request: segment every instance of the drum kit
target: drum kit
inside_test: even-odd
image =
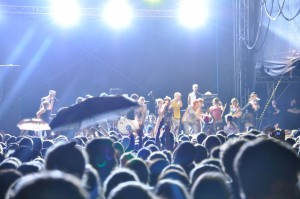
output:
[[[128,119],[127,118],[122,116],[122,118],[121,116],[117,123],[117,128],[119,132],[123,135],[127,135],[134,131],[138,130],[139,129],[139,125],[137,121],[136,120],[132,120]]]
[[[127,117],[121,116],[123,117],[120,117],[117,123],[117,130],[123,135],[127,135],[134,131],[138,130],[139,128],[139,122],[135,120],[131,120],[126,118]],[[150,127],[154,128],[156,119],[156,117],[154,114],[150,114],[146,116],[144,123],[144,128],[147,129]]]

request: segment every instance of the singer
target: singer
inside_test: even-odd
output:
[[[42,98],[41,97],[41,102],[39,110],[36,113],[36,118],[41,119],[46,122],[49,123],[50,123],[50,116],[52,112],[54,104],[54,102],[56,99],[56,91],[52,90],[49,90],[49,94],[46,96]],[[39,137],[43,137],[48,138],[50,137],[50,131],[41,131],[37,132],[37,134]]]
[[[36,117],[39,119],[41,119],[48,123],[50,122],[50,115],[53,109],[54,103],[56,99],[56,91],[52,90],[49,90],[49,94],[41,99],[41,103],[39,109],[36,114]]]

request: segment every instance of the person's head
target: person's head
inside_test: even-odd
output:
[[[47,95],[51,98],[54,98],[56,95],[56,91],[54,90],[49,90],[49,94]]]
[[[149,169],[146,163],[142,160],[138,158],[134,158],[126,163],[125,167],[135,172],[139,179],[142,183],[147,184],[149,180]]]
[[[193,92],[196,93],[198,92],[198,84],[193,84],[192,87]]]
[[[120,166],[123,167],[125,166],[127,162],[135,158],[135,154],[131,152],[125,152],[127,153],[123,153],[120,158]]]
[[[205,146],[209,153],[210,153],[213,148],[217,146],[220,146],[222,144],[219,138],[215,135],[211,135],[207,137],[206,138],[203,142],[202,144]]]
[[[42,139],[39,137],[34,137],[30,139],[33,141],[33,150],[38,151],[39,152],[42,148]]]
[[[240,186],[240,193],[241,197],[260,199],[263,198],[275,198],[282,199],[287,198],[292,199],[299,198],[296,187],[298,179],[297,180],[297,175],[300,169],[299,159],[294,151],[289,146],[274,140],[258,139],[257,140],[249,142],[243,145],[235,158],[234,163],[235,175],[236,173]]]
[[[163,100],[162,98],[160,98],[156,99],[157,108],[158,107],[162,106],[164,101]]]
[[[166,160],[161,159],[157,159],[155,160],[154,160],[150,162],[149,163],[149,168],[150,174],[149,185],[151,186],[155,186],[157,182],[158,177],[163,170],[163,169],[169,165],[169,162]]]
[[[159,181],[156,187],[155,191],[157,196],[163,198],[170,198],[183,199],[187,199],[189,198],[189,194],[186,187],[180,182],[176,180],[166,179],[162,179],[164,180]]]
[[[23,177],[10,187],[6,195],[6,199],[30,199],[34,198],[53,199],[53,198],[58,199],[65,199],[69,198],[76,199],[87,199],[88,196],[85,190],[81,187],[81,183],[79,179],[71,175],[58,171],[53,171],[49,172],[45,172],[34,174],[30,174]]]
[[[119,168],[115,170],[114,170],[106,179],[104,182],[104,187],[103,185],[104,191],[104,195],[106,199],[109,195],[112,189],[118,185],[118,184],[129,181],[139,181],[139,180],[136,174],[132,171],[128,169],[123,168]]]
[[[253,91],[250,95],[250,100],[255,100],[257,98],[257,94],[254,92]]]
[[[3,170],[0,170],[0,198],[3,199],[5,198],[5,195],[11,185],[22,176],[22,173],[14,169],[7,169]]]
[[[227,114],[225,117],[226,124],[227,123],[232,123],[233,121],[233,116],[231,114]]]
[[[24,163],[18,167],[18,171],[19,171],[24,175],[30,174],[32,173],[36,173],[40,171],[43,167],[39,162],[35,161],[30,161],[32,162],[28,162]]]
[[[215,172],[206,172],[197,178],[197,179],[193,185],[191,190],[191,194],[193,199],[208,199],[206,198],[213,199],[231,199],[230,190],[226,182],[226,178],[221,173]]]
[[[198,133],[196,138],[198,143],[201,144],[202,144],[202,143],[208,135],[208,134],[204,132],[199,132],[201,133]]]
[[[138,152],[136,156],[139,158],[141,158],[143,160],[147,160],[151,153],[151,150],[147,148],[143,147],[145,148],[141,148]]]
[[[86,149],[87,152],[89,157],[89,162],[98,172],[102,181],[104,181],[116,165],[117,163],[115,156],[115,151],[113,147],[113,143],[111,139],[107,138],[98,138],[92,140],[87,144]]]
[[[174,99],[179,101],[180,99],[181,101],[181,96],[182,96],[180,92],[175,92],[174,95]]]
[[[151,160],[159,159],[168,160],[167,156],[161,151],[157,151],[152,153],[151,153],[149,157],[148,156],[148,161],[153,161]]]
[[[232,180],[236,181],[236,177],[234,171],[234,167],[233,163],[236,156],[240,149],[246,142],[247,141],[243,139],[239,139],[235,138],[228,141],[223,145],[221,146],[220,159],[222,163],[222,170],[228,174],[232,179]]]
[[[231,105],[236,106],[240,105],[239,104],[238,99],[236,98],[232,98],[231,101]]]
[[[119,142],[114,142],[113,145],[114,148],[116,153],[116,158],[119,159],[120,159],[121,155],[124,153],[124,149],[123,145]]]
[[[30,148],[32,151],[33,147],[33,143],[32,139],[28,138],[29,137],[25,137],[21,139],[19,143],[19,147],[24,146]]]
[[[138,102],[140,105],[144,105],[145,103],[145,98],[142,96],[140,96],[138,100]]]
[[[158,183],[159,182],[164,179],[166,179],[175,180],[180,182],[187,188],[189,188],[190,184],[189,178],[188,177],[186,173],[187,172],[183,172],[178,170],[173,169],[169,169],[169,170],[162,172],[158,179]]]
[[[218,168],[217,166],[210,164],[198,164],[196,167],[191,170],[189,177],[190,177],[191,183],[193,185],[199,176],[207,172],[220,172],[219,166]]]
[[[129,181],[127,182],[121,183],[113,189],[108,197],[108,199],[126,199],[130,198],[135,199],[153,199],[155,198],[150,191],[148,187],[139,182]]]
[[[235,139],[231,139],[221,146],[220,159],[222,163],[222,170],[230,177],[232,181],[231,185],[232,187],[232,191],[233,195],[238,197],[239,195],[239,188],[236,175],[235,176],[234,167],[234,160],[237,154],[240,150],[242,146],[247,142],[245,141],[247,140],[234,138]]]
[[[177,164],[178,164],[184,167],[189,165],[192,164],[196,155],[196,149],[194,145],[192,143],[188,142],[182,142],[176,149],[174,152],[174,163]]]
[[[218,98],[213,98],[212,103],[214,105],[220,105],[220,99]]]
[[[95,168],[90,165],[91,164],[86,164],[84,175],[82,179],[82,183],[85,189],[88,193],[91,199],[92,198],[102,198],[102,184],[101,184],[99,175]]]
[[[22,162],[17,158],[13,157],[11,157],[4,159],[0,164],[0,170],[11,169],[16,169],[20,166]]]
[[[85,169],[85,165],[87,162],[87,154],[75,145],[75,141],[70,143],[66,144],[58,144],[53,146],[52,148],[48,149],[45,159],[45,166],[46,170],[60,170],[70,174],[72,174],[80,178],[82,177]]]
[[[196,99],[199,101],[200,106],[201,108],[204,104],[204,100],[205,99],[201,98]]]
[[[192,106],[195,108],[199,108],[200,107],[200,103],[198,99],[196,99],[192,101]]]
[[[167,95],[164,99],[164,103],[165,105],[169,105],[171,100],[172,99],[168,96]]]
[[[195,163],[200,163],[200,162],[208,157],[208,152],[206,148],[202,145],[201,144],[197,144],[195,145],[196,149],[196,151],[195,160],[194,158]]]

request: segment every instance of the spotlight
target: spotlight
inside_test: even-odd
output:
[[[132,19],[134,15],[132,9],[127,1],[128,0],[110,0],[110,2],[108,2],[104,8],[103,14],[103,18],[106,23],[116,29],[123,28],[130,25]]]
[[[196,28],[204,24],[208,14],[207,7],[207,2],[204,0],[181,0],[180,5],[179,11],[178,15],[180,23],[185,26],[189,28]]]
[[[51,14],[54,21],[62,26],[68,27],[77,24],[80,18],[81,13],[80,12],[80,8],[76,0],[52,0],[51,5]]]
[[[156,5],[160,4],[161,2],[162,4],[162,0],[144,0],[147,4]]]

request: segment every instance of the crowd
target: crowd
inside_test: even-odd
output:
[[[225,125],[222,121],[223,113],[225,108],[217,97],[213,99],[213,104],[208,111],[209,115],[202,113],[203,99],[196,97],[198,85],[193,85],[193,90],[188,99],[189,107],[181,117],[180,112],[182,105],[180,93],[176,92],[173,99],[168,97],[157,100],[157,117],[146,131],[145,119],[147,111],[145,104],[145,98],[134,96],[140,105],[134,112],[127,114],[127,118],[138,122],[130,129],[126,129],[126,133],[113,128],[108,129],[98,128],[92,136],[85,133],[61,132],[53,137],[39,134],[22,134],[17,137],[5,132],[0,132],[0,199],[69,199],[123,199],[136,198],[151,199],[155,198],[170,199],[300,199],[300,185],[298,181],[298,173],[300,169],[299,153],[300,139],[300,129],[295,129],[287,133],[283,130],[270,127],[260,131],[253,128],[242,130],[236,124],[242,114],[237,99],[233,98],[230,105],[230,114],[225,116]],[[53,106],[56,92],[51,90],[48,95],[42,101],[40,109],[37,113],[37,118],[48,117]],[[259,108],[258,103],[259,99],[255,93],[251,93],[246,109],[255,114],[255,108]],[[250,124],[254,114],[244,124]],[[78,98],[78,103],[85,101]]]
[[[16,137],[3,132],[0,135],[0,199],[31,199],[35,198],[48,199],[98,199],[147,198],[184,199],[237,199],[241,198],[254,199],[293,199],[300,198],[299,192],[298,175],[300,164],[298,154],[300,142],[299,138],[300,132],[296,130],[288,136],[277,136],[278,130],[273,129],[263,132],[253,129],[249,132],[226,134],[222,129],[213,136],[203,132],[191,135],[181,134],[175,136],[167,125],[153,137],[149,137],[138,131],[137,135],[131,134],[126,136],[110,130],[107,135],[92,139],[82,136],[70,138],[61,135],[51,140],[33,136],[22,136]]]

